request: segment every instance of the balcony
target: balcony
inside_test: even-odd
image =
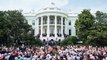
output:
[[[50,37],[54,37],[56,35],[54,34],[50,34]]]
[[[48,35],[44,33],[44,34],[41,35],[44,37],[46,37]]]
[[[60,37],[63,35],[58,33],[57,32],[57,36]]]
[[[69,36],[70,35],[68,35],[64,33],[64,36],[65,38]]]
[[[38,34],[37,33],[36,38],[40,38],[40,34]]]

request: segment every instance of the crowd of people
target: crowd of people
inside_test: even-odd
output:
[[[32,47],[23,45],[21,46],[16,47],[12,46],[11,47],[1,46],[0,49],[0,60],[107,60],[107,47],[100,47],[84,46],[62,46],[64,47],[58,46],[43,46],[39,47],[33,46]]]

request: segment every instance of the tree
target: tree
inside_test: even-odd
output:
[[[107,13],[104,13],[100,11],[97,11],[96,14],[96,23],[101,25],[105,25],[103,26],[107,25]]]
[[[78,15],[78,19],[76,21],[75,25],[77,32],[77,34],[78,38],[84,42],[87,40],[87,36],[88,36],[90,31],[89,30],[93,25],[94,21],[94,17],[90,12],[90,10],[85,9]]]
[[[31,26],[26,23],[26,20],[20,11],[16,10],[12,11],[0,11],[0,39],[1,43],[6,44],[11,44],[12,41],[12,43],[16,42],[17,44],[16,40],[21,42],[22,41],[27,39],[27,35],[30,35],[29,32],[30,31],[32,30]],[[8,43],[9,42],[11,43]]]
[[[95,45],[103,46],[107,45],[107,13],[104,13],[100,11],[97,11],[96,13],[96,17],[94,25],[89,29],[91,30],[89,34],[87,43]]]

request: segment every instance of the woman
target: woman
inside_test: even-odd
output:
[[[90,60],[90,56],[88,55],[87,54],[84,58],[84,60]]]

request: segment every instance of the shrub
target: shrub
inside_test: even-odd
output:
[[[60,45],[63,45],[61,46],[66,45],[73,45],[77,43],[78,41],[77,37],[73,36],[70,36],[64,39],[64,40],[60,42]]]
[[[43,43],[40,39],[36,39],[35,38],[31,39],[27,41],[28,45],[32,45],[41,46],[43,45]]]
[[[87,40],[86,43],[87,44],[94,46],[107,46],[107,37],[99,37],[97,38],[96,38],[92,40]]]

